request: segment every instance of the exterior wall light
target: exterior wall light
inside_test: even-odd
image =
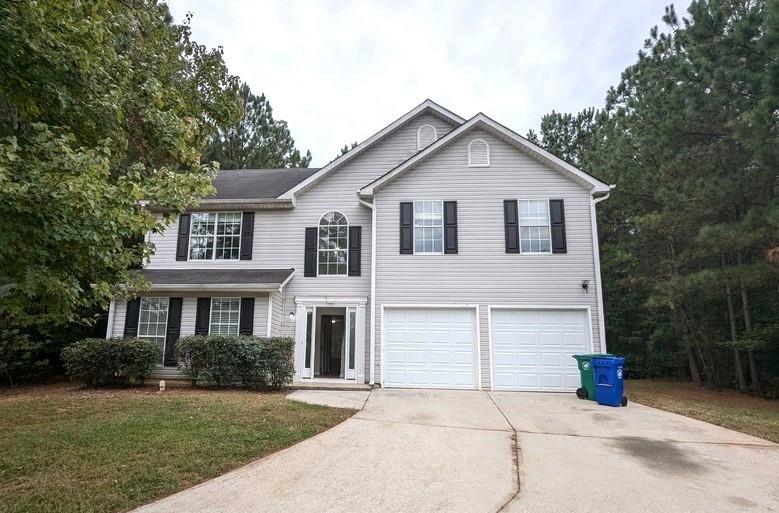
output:
[[[581,285],[583,290],[587,293],[589,292],[589,280],[582,280]]]

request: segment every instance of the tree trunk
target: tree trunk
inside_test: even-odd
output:
[[[748,360],[752,390],[755,395],[762,396],[762,394],[756,360],[754,356],[754,350],[750,348],[747,351]],[[752,324],[749,306],[748,292],[747,291],[742,280],[739,280],[739,284],[742,302],[745,328],[747,334],[750,334],[752,330]]]
[[[731,340],[733,344],[733,353],[735,370],[737,379],[738,390],[743,393],[748,391],[746,380],[739,350],[736,346],[737,340],[737,332],[734,308],[732,296],[732,290],[729,283],[726,281],[725,286],[726,298]],[[722,254],[722,266],[724,271],[725,265],[725,256]]]
[[[693,350],[692,349],[691,345],[688,344],[687,347],[688,360],[691,376],[693,383],[699,386],[702,386],[702,382],[700,374]]]

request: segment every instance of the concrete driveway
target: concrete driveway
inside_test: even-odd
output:
[[[737,511],[779,512],[779,445],[677,415],[634,404],[626,408],[609,408],[576,399],[572,394],[502,393],[456,391],[374,390],[365,403],[365,392],[296,392],[290,397],[311,402],[364,406],[354,417],[322,434],[215,479],[136,510],[143,513],[186,512],[198,513],[301,512],[546,512],[650,512],[729,513]]]

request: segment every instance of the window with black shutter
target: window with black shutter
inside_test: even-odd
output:
[[[552,248],[552,253],[567,253],[567,245],[565,227],[564,200],[560,199],[554,199],[549,201]]]
[[[361,226],[349,226],[348,245],[348,276],[361,276]]]
[[[517,200],[504,200],[504,217],[505,253],[519,253],[519,235],[518,212],[518,204]]]
[[[458,253],[458,235],[457,212],[457,201],[443,201],[443,208],[444,240],[444,253],[449,254],[454,254]]]
[[[400,202],[400,254],[413,254],[414,250],[413,246],[414,242],[413,232],[414,214],[414,207],[413,202]]]
[[[255,212],[243,212],[242,217],[240,247],[240,260],[252,260],[253,239]]]
[[[196,315],[195,322],[195,335],[207,335],[209,332],[210,312],[211,306],[211,298],[207,297],[197,299]]]

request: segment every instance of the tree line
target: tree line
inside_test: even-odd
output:
[[[608,200],[599,205],[598,220],[601,249],[607,338],[609,351],[627,355],[627,368],[634,377],[687,377],[710,388],[730,387],[762,396],[779,397],[779,202],[777,198],[777,164],[779,160],[779,2],[767,0],[694,0],[683,17],[672,6],[666,7],[662,28],[653,27],[635,63],[623,71],[620,81],[608,91],[604,106],[573,114],[553,112],[543,117],[539,132],[531,131],[527,137],[616,187]]]
[[[309,165],[311,153],[301,154],[285,122],[274,118],[270,103],[264,95],[256,95],[227,69],[221,48],[207,48],[192,39],[189,15],[181,25],[174,22],[166,5],[155,0],[95,0],[84,2],[65,0],[0,2],[0,379],[29,378],[51,371],[52,358],[64,344],[97,331],[110,299],[124,293],[123,285],[144,286],[131,272],[154,250],[143,238],[149,230],[162,230],[176,214],[213,191],[212,180],[218,168],[296,167]],[[171,210],[161,220],[139,205],[144,199]]]

